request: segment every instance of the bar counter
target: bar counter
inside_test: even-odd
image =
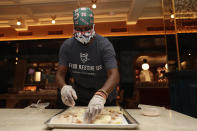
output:
[[[44,123],[46,121],[52,116],[59,112],[62,109],[40,109],[36,108],[16,109],[5,109],[1,108],[0,111],[0,131],[80,131],[82,130],[95,131],[95,129],[48,129]],[[197,129],[197,119],[191,117],[171,110],[166,109],[162,110],[160,116],[155,117],[151,117],[142,115],[140,110],[138,109],[129,109],[127,110],[140,124],[138,128],[133,130],[146,131],[196,131]],[[108,130],[110,129],[99,129],[99,131],[110,131]],[[114,130],[110,130],[111,131],[116,131]],[[123,131],[125,130],[120,130]]]

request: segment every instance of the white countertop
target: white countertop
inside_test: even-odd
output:
[[[80,131],[83,129],[48,129],[44,123],[47,120],[52,116],[59,112],[61,110],[59,109],[29,109],[31,108],[25,109],[2,109],[1,107],[0,112],[0,131],[44,131],[48,130],[57,131]],[[197,131],[197,119],[188,116],[171,110],[163,109],[160,115],[161,116],[153,117],[145,116],[141,114],[140,110],[133,109],[129,109],[128,112],[140,123],[139,127],[134,130],[147,131]],[[84,129],[90,131],[95,131],[95,129]],[[103,130],[100,129],[99,131],[109,131],[109,129]],[[110,129],[110,131],[116,131],[111,129]]]
[[[50,130],[48,129],[47,129],[44,123],[47,120],[52,116],[59,112],[61,110],[55,109],[56,110],[50,109],[41,109],[31,108],[33,109],[28,108],[26,109],[0,109],[0,131],[41,131]]]

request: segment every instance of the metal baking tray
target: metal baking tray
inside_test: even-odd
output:
[[[46,127],[53,128],[65,128],[70,129],[68,128],[72,129],[70,128],[74,129],[72,128],[89,129],[87,128],[92,129],[90,128],[95,129],[133,129],[138,127],[139,123],[139,122],[136,121],[125,109],[121,108],[120,109],[123,113],[123,118],[124,124],[65,124],[51,123],[51,120],[58,115],[64,112],[66,109],[61,110],[60,112],[50,118],[44,123],[48,126]]]

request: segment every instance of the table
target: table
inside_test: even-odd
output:
[[[31,108],[27,108],[25,109],[0,109],[0,131],[44,131],[49,130],[51,129],[47,129],[44,123],[47,119],[54,115],[61,110],[59,109],[43,109]]]
[[[62,109],[46,109],[29,108],[25,109],[0,109],[0,131],[53,131],[82,131],[83,129],[51,129],[47,128],[44,122],[50,118],[52,116],[59,112]],[[185,115],[171,110],[167,110],[167,109],[162,110],[161,115],[157,117],[153,117],[143,116],[140,111],[139,109],[128,109],[127,111],[140,123],[139,127],[134,130],[145,131],[196,131],[197,129],[197,119]],[[116,131],[114,130],[101,129],[97,131]],[[95,129],[84,129],[85,130],[91,131],[95,131]],[[123,131],[125,130],[120,130]]]

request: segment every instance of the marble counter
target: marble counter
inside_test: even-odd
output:
[[[0,131],[44,131],[48,130],[44,123],[47,120],[52,116],[59,112],[61,110],[55,109],[46,109],[29,108],[25,109],[0,109]]]
[[[60,109],[32,109],[29,108],[25,109],[0,109],[0,131],[46,131],[50,130],[55,131],[80,131],[83,129],[49,129],[45,126],[44,122],[50,118],[52,116],[60,111]],[[197,131],[197,119],[185,115],[174,111],[165,109],[161,110],[161,112],[160,116],[154,117],[145,116],[141,114],[140,110],[129,109],[128,112],[140,123],[139,127],[134,130],[147,131]],[[84,129],[90,131],[95,131],[95,129]],[[110,131],[108,130],[101,130],[101,129],[98,131]],[[112,131],[116,131],[114,130],[109,130]]]
[[[139,130],[146,131],[197,131],[197,119],[191,117],[177,112],[171,110],[163,109],[161,112],[160,116],[153,117],[141,115],[143,114],[138,110],[128,110],[129,113],[140,123],[139,128]]]

